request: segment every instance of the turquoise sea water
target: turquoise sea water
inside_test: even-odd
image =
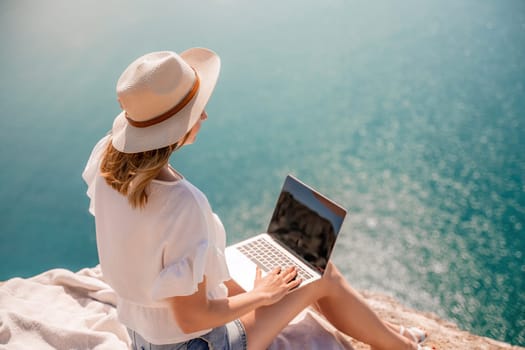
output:
[[[265,229],[285,174],[291,172],[350,209],[334,259],[355,287],[388,293],[410,306],[435,313],[474,333],[525,346],[525,3],[521,1],[343,1],[249,1],[223,0],[137,2],[47,1],[0,1],[0,163],[0,280],[36,274],[56,266],[76,270],[97,264],[93,219],[89,215],[81,171],[93,145],[109,129],[118,109],[114,86],[122,70],[136,57],[150,51],[168,49],[179,51],[192,46],[207,46],[219,52],[223,63],[220,81],[208,108],[209,118],[194,145],[173,156],[171,163],[204,191],[227,228],[230,243]]]

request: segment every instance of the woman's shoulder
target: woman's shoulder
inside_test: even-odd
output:
[[[208,200],[204,193],[184,177],[174,183],[168,185],[158,182],[152,183],[152,191],[159,195],[172,204],[169,206],[177,206],[182,205],[186,207],[205,210],[206,211],[211,210]]]
[[[111,139],[111,135],[107,134],[98,141],[95,145],[92,150],[88,161],[96,161],[100,159],[103,153]]]
[[[110,135],[106,135],[106,136],[99,140],[93,148],[83,171],[82,176],[86,183],[90,186],[98,173],[100,162],[104,151],[110,139]]]
[[[181,184],[184,189],[185,193],[186,196],[190,197],[197,203],[202,207],[203,206],[207,209],[209,209],[209,203],[207,198],[205,194],[197,187],[190,182],[185,178],[181,180]]]

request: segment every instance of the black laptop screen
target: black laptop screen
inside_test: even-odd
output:
[[[273,238],[280,241],[297,255],[314,266],[320,272],[324,271],[346,214],[346,210],[292,176],[287,176],[279,197],[267,231]]]

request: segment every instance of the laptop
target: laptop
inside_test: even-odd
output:
[[[320,278],[324,272],[347,212],[344,208],[317,191],[308,186],[292,175],[287,175],[283,185],[266,232],[226,247],[225,254],[231,277],[246,291],[253,289],[256,271],[256,265],[260,267],[264,275],[278,267],[296,266],[299,278],[303,280],[300,287],[308,284]]]

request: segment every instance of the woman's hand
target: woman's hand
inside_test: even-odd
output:
[[[283,270],[280,268],[276,268],[263,278],[261,269],[257,266],[256,273],[256,277],[254,283],[254,291],[262,294],[265,299],[264,304],[267,305],[274,304],[280,300],[291,290],[297,287],[303,281],[297,277],[297,272],[295,267],[289,267]]]

